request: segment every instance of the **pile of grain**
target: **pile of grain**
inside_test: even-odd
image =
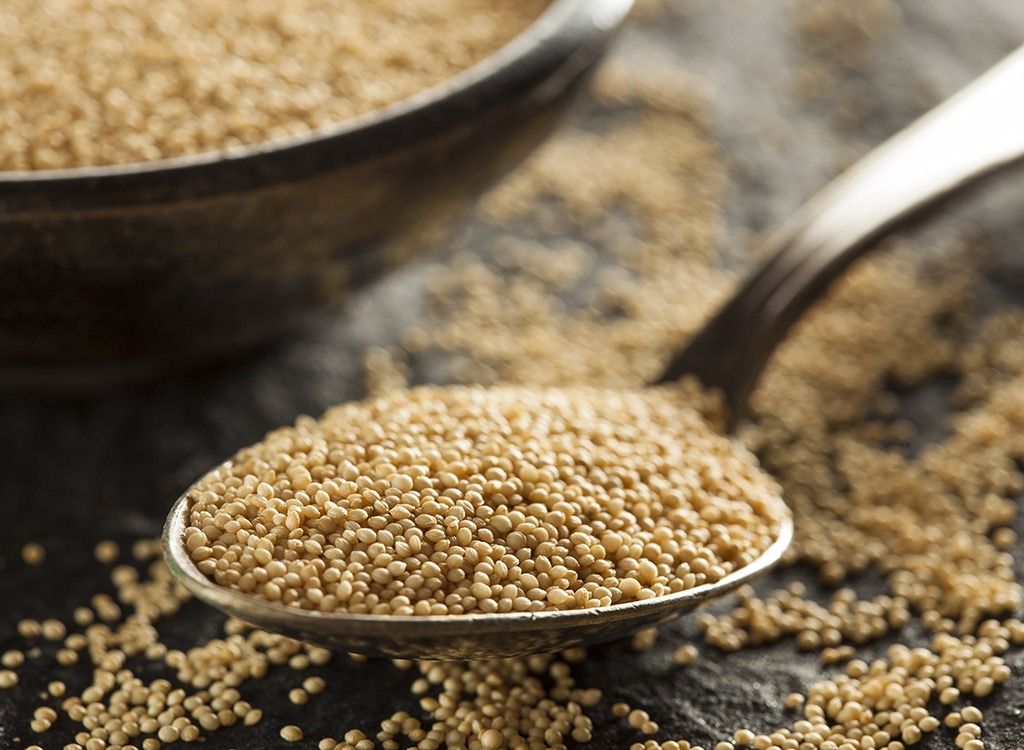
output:
[[[294,428],[280,428],[201,479],[190,491],[189,520],[184,540],[199,571],[220,585],[300,609],[359,614],[434,615],[580,609],[644,600],[716,582],[753,562],[778,538],[784,510],[772,481],[741,446],[718,432],[707,417],[716,415],[717,402],[694,384],[633,391],[594,388],[422,387],[332,408],[320,420],[301,419]]]
[[[165,0],[156,7],[145,0],[6,0],[0,8],[0,31],[5,53],[0,59],[0,170],[36,170],[139,162],[231,148],[305,132],[381,108],[442,81],[486,57],[529,26],[550,0],[344,0],[205,0],[201,3]]]

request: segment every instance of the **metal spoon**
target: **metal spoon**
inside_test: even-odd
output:
[[[1024,46],[1000,62],[980,78],[882,144],[810,200],[767,243],[769,260],[752,274],[682,352],[673,359],[658,382],[672,381],[685,374],[696,375],[704,384],[724,391],[733,424],[744,415],[750,395],[772,352],[790,328],[838,275],[895,225],[925,207],[984,176],[1024,160]]]
[[[671,362],[659,383],[691,373],[724,392],[733,422],[744,414],[749,395],[775,345],[826,286],[878,237],[912,212],[978,178],[1024,158],[1024,47],[974,83],[874,151],[805,206],[771,241],[777,252],[743,286],[682,353]],[[298,610],[218,586],[197,571],[183,543],[189,509],[188,492],[172,508],[164,530],[165,557],[175,578],[198,598],[223,611],[262,628],[344,650],[378,656],[445,659],[493,658],[556,650],[614,639],[688,612],[750,580],[776,563],[791,541],[793,528],[788,514],[777,540],[753,563],[717,583],[645,601],[584,610],[487,615],[407,616],[328,614]]]

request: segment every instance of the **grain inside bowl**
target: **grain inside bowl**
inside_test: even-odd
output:
[[[155,5],[144,0],[9,0],[0,7],[0,27],[6,53],[0,59],[0,171],[36,170],[132,163],[221,150],[301,133],[372,111],[441,82],[488,56],[526,28],[551,0],[210,0],[200,3],[172,0]]]
[[[785,511],[775,483],[738,444],[718,432],[704,414],[714,415],[718,402],[694,386],[625,391],[588,388],[450,388],[427,386],[333,408],[319,420],[301,419],[294,428],[280,428],[200,480],[190,492],[191,506],[184,541],[198,570],[220,585],[268,600],[307,610],[356,614],[439,615],[581,609],[650,599],[717,582],[757,560],[779,537]]]

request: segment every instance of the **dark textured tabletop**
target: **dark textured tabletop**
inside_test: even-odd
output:
[[[339,312],[285,342],[214,370],[88,401],[7,399],[0,403],[0,605],[0,652],[18,648],[30,654],[16,687],[0,691],[0,748],[63,748],[80,728],[64,717],[42,736],[29,731],[34,708],[60,702],[39,697],[47,682],[60,678],[70,690],[88,683],[88,667],[56,665],[53,646],[38,640],[28,643],[15,631],[21,618],[70,620],[71,611],[98,591],[111,593],[110,568],[94,561],[93,546],[103,538],[120,542],[125,561],[134,539],[156,537],[168,507],[205,470],[274,427],[362,394],[360,355],[369,346],[391,346],[404,329],[424,315],[425,280],[434,264],[446,262],[441,255],[401,270]],[[811,49],[797,32],[797,17],[817,2],[675,0],[644,4],[618,45],[614,56],[640,62],[651,55],[707,82],[711,129],[730,161],[731,184],[723,214],[729,246],[742,248],[750,235],[778,223],[851,157],[900,128],[931,103],[954,91],[1024,41],[1024,5],[1016,0],[910,0],[894,5],[875,0],[821,2],[835,13],[843,4],[898,13],[893,27],[867,45],[866,62],[848,75],[863,96],[864,117],[843,117],[841,101],[802,102],[793,95],[797,68],[810,59],[826,60],[837,50]],[[835,671],[788,641],[727,655],[702,645],[700,658],[684,670],[672,663],[672,648],[697,634],[689,620],[668,625],[653,649],[638,654],[621,642],[596,648],[577,670],[580,685],[603,688],[606,698],[594,714],[594,750],[625,747],[641,738],[606,710],[616,700],[643,707],[662,724],[661,739],[685,737],[708,748],[740,727],[770,729],[784,720],[783,697]],[[417,710],[409,692],[410,674],[383,662],[356,663],[341,655],[330,664],[299,672],[284,668],[244,687],[245,698],[265,711],[260,725],[215,731],[201,745],[209,749],[314,747],[317,740],[357,726],[369,732],[397,709]],[[1024,204],[1012,181],[942,217],[930,230],[940,235],[983,234],[995,249],[997,265],[983,294],[984,300],[1012,301],[1024,287]],[[1024,748],[1024,654],[1017,648],[1006,656],[1014,675],[980,704],[985,711],[985,746],[1002,749]],[[223,618],[196,601],[159,625],[162,641],[183,650],[221,634]],[[941,429],[941,393],[924,393],[907,406],[907,415],[928,429]],[[286,692],[311,673],[325,677],[328,689],[301,708],[288,702]],[[47,550],[44,564],[30,567],[21,560],[22,546],[33,541]],[[301,723],[308,739],[293,746],[278,738],[281,725]],[[953,733],[941,730],[920,746],[933,750],[954,748]],[[170,670],[155,662],[136,664],[139,675],[173,677]],[[433,360],[417,365],[415,380],[438,378],[439,365]],[[895,639],[909,644],[926,637],[914,620]],[[1014,549],[1018,576],[1024,576],[1024,546]],[[862,653],[881,654],[892,638],[866,647]],[[869,593],[882,584],[861,580],[857,589]],[[766,123],[786,141],[764,137]],[[789,581],[803,573],[789,570],[778,579]]]

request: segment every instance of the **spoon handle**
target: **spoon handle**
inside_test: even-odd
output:
[[[884,143],[821,191],[767,241],[771,258],[750,276],[710,322],[670,364],[658,382],[672,381],[686,374],[696,375],[705,385],[723,390],[732,425],[745,414],[751,393],[769,357],[791,326],[845,268],[887,231],[919,209],[985,175],[1024,159],[1024,46],[973,83]]]

